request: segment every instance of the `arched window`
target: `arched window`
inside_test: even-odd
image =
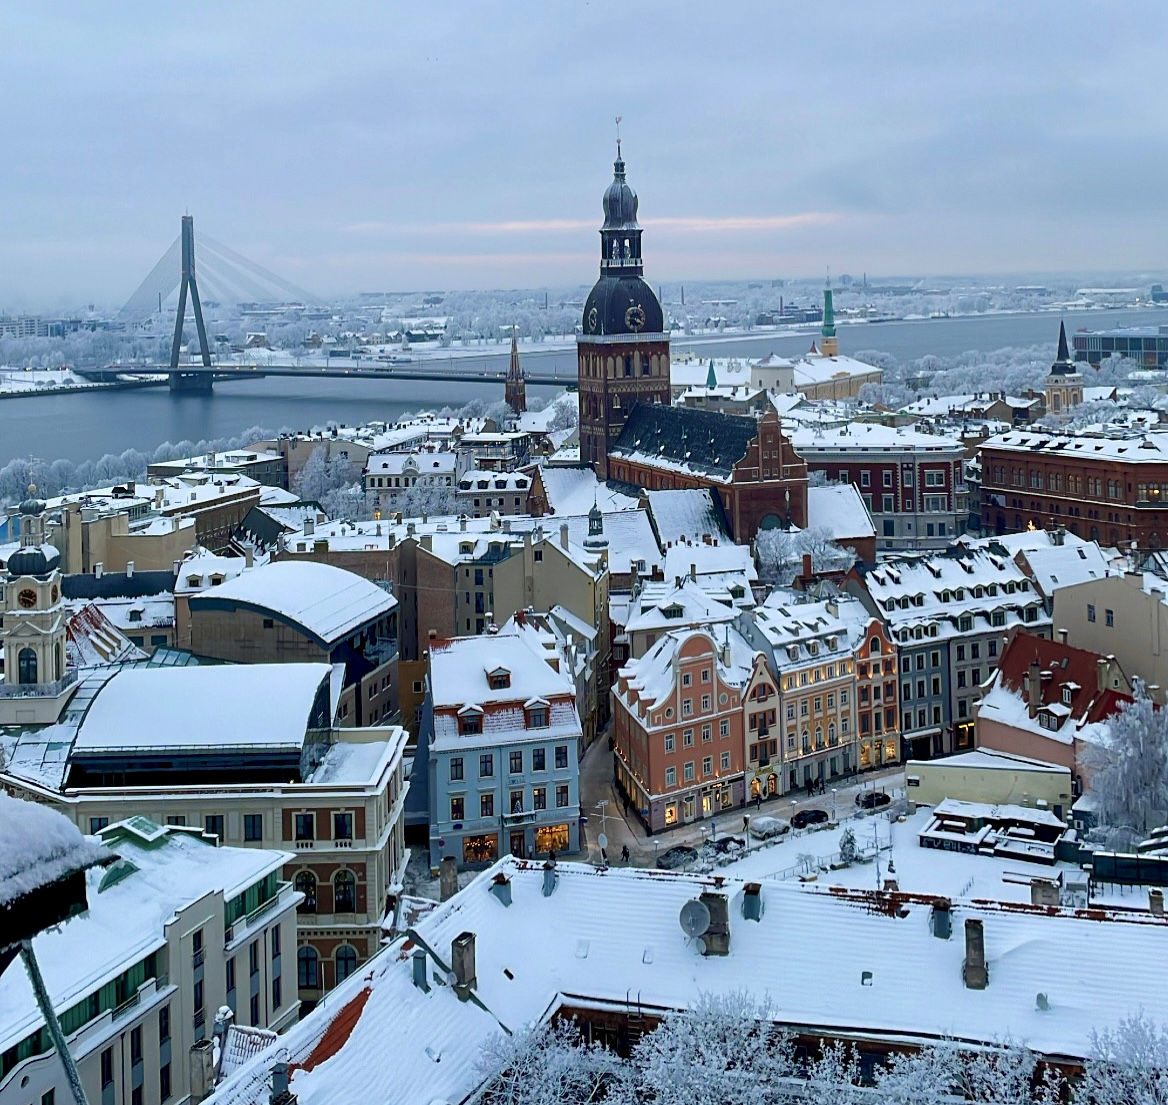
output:
[[[18,683],[23,684],[36,684],[38,680],[38,662],[36,652],[31,648],[23,648],[18,655]]]
[[[319,961],[318,954],[313,947],[303,946],[297,952],[298,982],[299,988],[313,989],[319,987]]]
[[[881,640],[877,637],[872,637],[870,644],[870,655],[879,655],[881,651]]]
[[[62,669],[62,661],[61,646],[58,641],[54,646],[55,670],[54,679],[60,680],[64,673]]]
[[[355,897],[356,880],[352,872],[345,870],[337,872],[333,879],[334,893],[334,913],[351,913],[356,912]]]
[[[315,913],[317,909],[317,880],[311,872],[301,871],[295,875],[294,884],[295,891],[302,893],[304,897],[298,908],[298,912],[305,913]]]
[[[357,954],[354,948],[348,945],[343,945],[336,951],[336,981],[338,985],[356,971],[357,964]]]

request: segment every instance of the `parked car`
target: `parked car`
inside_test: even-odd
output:
[[[812,808],[798,811],[791,817],[791,824],[794,828],[801,829],[814,825],[827,823],[830,817],[825,810]]]
[[[791,827],[790,823],[780,818],[764,815],[752,818],[749,828],[750,834],[759,839],[768,839],[788,833]]]
[[[863,809],[876,809],[887,805],[891,803],[892,797],[886,793],[874,791],[868,791],[857,794],[854,802]]]
[[[684,845],[676,845],[658,856],[657,867],[664,870],[674,870],[689,866],[697,859],[697,853],[695,849]]]

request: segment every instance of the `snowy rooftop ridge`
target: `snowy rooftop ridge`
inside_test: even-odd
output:
[[[69,875],[114,858],[97,842],[83,837],[79,829],[64,816],[42,805],[15,799],[0,791],[0,909],[9,909],[20,898]]]

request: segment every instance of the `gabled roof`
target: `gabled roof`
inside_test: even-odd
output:
[[[616,455],[645,463],[676,467],[724,481],[730,478],[736,465],[746,457],[749,445],[758,435],[758,424],[755,419],[684,407],[639,403],[634,407],[612,451]]]

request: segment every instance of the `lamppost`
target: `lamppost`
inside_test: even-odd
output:
[[[836,822],[836,805],[837,789],[833,787],[831,792],[832,810],[832,822]]]

